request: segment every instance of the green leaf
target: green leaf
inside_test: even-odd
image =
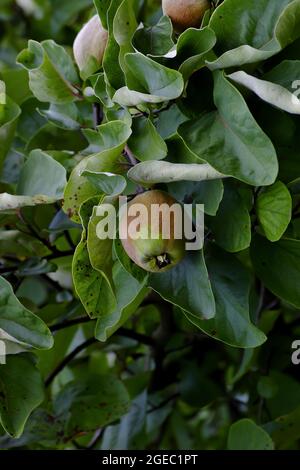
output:
[[[42,320],[22,305],[14,294],[12,287],[3,277],[0,277],[0,328],[17,340],[22,343],[39,349],[48,349],[52,347],[53,343],[53,338],[48,328]]]
[[[135,313],[138,307],[143,300],[148,291],[145,287],[145,280],[141,283],[129,274],[123,267],[120,262],[117,261],[114,265],[113,270],[113,283],[115,287],[115,292],[117,303],[115,310],[111,312],[104,313],[98,318],[95,330],[95,337],[100,341],[106,341],[118,328],[124,324],[133,313]]]
[[[279,64],[269,71],[263,76],[264,80],[277,84],[295,94],[295,90],[299,88],[299,83],[296,81],[299,80],[300,68],[300,60],[283,60]],[[294,82],[296,82],[296,87],[295,89]],[[299,96],[298,92],[295,96]]]
[[[278,180],[275,184],[265,189],[259,193],[256,204],[258,218],[261,226],[267,238],[271,241],[278,241],[282,236],[286,230],[290,222],[292,214],[292,199],[289,191],[285,185]]]
[[[0,366],[0,420],[3,427],[12,437],[17,438],[22,434],[26,422],[31,412],[44,400],[44,389],[42,380],[39,372],[33,363],[29,355],[21,354],[8,356],[6,359],[6,364]]]
[[[160,160],[165,158],[167,154],[167,147],[164,141],[157,131],[155,127],[149,118],[142,118],[133,120],[132,131],[133,133],[129,139],[128,144],[131,150],[138,160],[142,161],[153,160]]]
[[[236,422],[230,427],[228,439],[228,450],[273,450],[274,446],[273,442],[270,436],[264,431],[262,427],[256,425],[253,420],[247,419],[243,419]]]
[[[117,258],[125,270],[141,284],[145,284],[149,277],[149,273],[134,263],[129,257],[125,251],[121,242],[119,238],[114,239],[114,244],[113,248]]]
[[[86,231],[93,208],[99,201],[100,197],[93,197],[82,204],[80,211],[80,215],[83,228],[81,240],[77,246],[72,261],[72,272],[75,290],[81,301],[86,311],[91,318],[95,318],[105,314],[111,313],[116,307],[116,300],[110,283],[106,275],[92,267],[88,250],[88,245]],[[98,262],[97,258],[93,262]]]
[[[220,173],[208,164],[196,164],[190,163],[184,164],[176,163],[172,163],[165,161],[148,160],[148,161],[139,163],[132,167],[128,172],[128,177],[137,183],[146,186],[150,186],[157,183],[169,183],[177,181],[208,181],[206,180],[225,178],[226,176]]]
[[[32,96],[31,92],[29,88],[28,79],[28,74],[25,69],[17,68],[7,69],[1,70],[2,79],[5,83],[6,87],[6,93],[16,104],[20,105]]]
[[[79,82],[78,76],[71,58],[67,53],[62,46],[57,45],[53,40],[47,40],[40,43],[33,40],[29,40],[28,45],[28,49],[24,49],[17,57],[17,62],[29,71],[29,85],[31,90],[38,100],[43,102],[60,103],[67,103],[76,99],[78,95],[78,92],[74,85]]]
[[[300,309],[300,292],[298,286],[298,281],[300,273],[300,241],[291,239],[281,239],[280,241],[273,243],[270,242],[262,236],[256,235],[251,245],[251,256],[257,276],[260,278],[267,288],[277,296]]]
[[[298,0],[274,0],[271,2],[268,0],[262,0],[258,3],[253,3],[252,0],[245,0],[243,3],[238,0],[226,0],[214,12],[209,23],[209,27],[215,31],[218,40],[216,50],[221,56],[217,59],[207,64],[212,70],[240,65],[250,63],[255,63],[269,58],[297,39],[300,33],[299,22],[300,24],[300,4]]]
[[[278,387],[276,382],[272,377],[268,376],[264,376],[259,379],[257,386],[257,390],[260,396],[266,399],[268,399],[272,398],[276,395],[278,391]]]
[[[6,95],[5,86],[4,82],[0,81],[0,172],[2,169],[3,163],[6,156],[9,150],[15,133],[17,120],[19,116],[21,111],[19,107]]]
[[[265,80],[259,79],[243,71],[239,71],[228,75],[230,79],[254,92],[258,97],[270,104],[284,111],[294,114],[300,114],[300,100],[288,90],[280,85]]]
[[[65,425],[65,434],[70,438],[75,437],[80,431],[89,432],[94,431],[108,424],[121,418],[129,410],[130,402],[128,392],[121,381],[112,375],[102,375],[96,374],[84,380],[73,381],[68,383],[61,391],[56,398],[54,405],[55,414],[61,416],[63,413],[67,419]]]
[[[0,211],[7,212],[16,212],[14,210],[22,207],[49,204],[53,203],[57,201],[57,197],[50,197],[42,195],[32,196],[21,196],[13,195],[5,192],[0,195]]]
[[[17,230],[1,230],[0,243],[0,255],[14,255],[20,257],[41,256],[45,256],[51,253],[49,249],[40,241],[34,237],[28,234],[26,234]]]
[[[123,176],[110,173],[90,171],[86,170],[81,174],[84,176],[90,181],[99,192],[108,195],[112,196],[116,196],[122,193],[125,189],[127,184],[126,180]]]
[[[244,99],[240,93],[224,76],[221,72],[214,72],[215,83],[214,92],[214,100],[219,112],[211,112],[198,119],[184,123],[180,126],[178,132],[190,150],[200,158],[207,161],[217,170],[254,186],[258,185],[262,186],[272,184],[276,178],[278,171],[278,164],[275,150],[271,141],[258,125],[250,112]],[[231,105],[227,106],[230,101]]]
[[[174,104],[164,111],[160,112],[158,117],[155,123],[157,131],[163,139],[167,139],[172,137],[176,135],[179,125],[184,122],[188,120],[187,116],[184,115],[176,104]]]
[[[113,98],[116,103],[127,106],[136,106],[142,103],[158,103],[178,98],[182,93],[184,85],[182,75],[178,72],[162,65],[156,62],[140,53],[129,53],[125,55],[126,73],[126,82],[127,86],[118,89]]]
[[[215,217],[208,220],[208,225],[213,232],[217,244],[227,251],[232,252],[238,252],[250,246],[251,240],[251,219],[245,203],[234,186],[225,182],[224,187],[224,195],[219,207],[218,211]]]
[[[203,204],[205,213],[212,216],[215,216],[223,197],[224,191],[222,180],[207,180],[209,181],[195,182],[184,182],[168,183],[168,192],[173,195],[175,199],[179,200],[186,203],[190,203],[191,201],[195,204]]]
[[[191,253],[187,253],[183,261],[167,272],[150,275],[149,286],[158,293],[166,300],[178,306],[184,310],[190,313],[192,317],[196,319],[202,318],[207,320],[215,315],[215,302],[202,251],[198,251]]]
[[[101,22],[104,28],[107,29],[107,12],[111,3],[112,3],[111,0],[93,0],[93,2],[101,20]]]
[[[277,449],[283,449],[290,448],[291,444],[300,438],[300,407],[297,407],[295,410],[288,414],[279,417],[275,420],[271,422],[264,425],[265,430],[270,434],[275,444]]]
[[[108,229],[107,226],[103,227],[101,232],[97,225],[104,221],[108,217],[107,210],[104,214],[98,215],[98,208],[101,209],[101,205],[106,203],[105,199],[103,199],[98,206],[94,206],[92,213],[89,220],[87,232],[87,247],[91,264],[94,269],[99,271],[110,282],[112,278],[112,252],[113,238],[109,238],[107,234]],[[115,225],[116,221],[109,219],[113,224],[113,229],[115,232]],[[103,239],[99,237],[103,235]]]
[[[78,121],[79,116],[78,115],[78,110],[75,103],[71,103],[57,104],[51,104],[48,110],[39,109],[39,113],[48,120],[52,122],[60,128],[68,130],[77,130],[81,127]]]
[[[115,90],[121,88],[125,83],[125,78],[121,67],[119,61],[120,47],[114,36],[114,20],[116,13],[118,9],[122,3],[122,0],[115,0],[110,2],[109,9],[108,7],[106,21],[108,33],[108,39],[102,63],[105,74],[105,79],[111,88]],[[107,2],[103,6],[105,9]],[[99,16],[102,18],[102,15]]]
[[[22,169],[18,183],[17,190],[18,194],[26,196],[47,196],[55,200],[62,199],[64,190],[66,183],[66,171],[64,167],[45,152],[38,150],[32,150]]]
[[[78,211],[81,204],[92,196],[99,194],[99,190],[94,185],[87,177],[83,175],[84,171],[117,173],[123,171],[118,162],[122,151],[131,133],[131,129],[123,122],[117,120],[98,126],[97,131],[87,130],[85,134],[90,143],[89,147],[84,151],[90,155],[80,161],[71,174],[64,193],[64,209],[75,222],[80,222]]]
[[[145,426],[145,422],[147,414],[147,391],[143,390],[139,395],[132,400],[130,408],[127,414],[122,417],[119,423],[106,428],[101,445],[101,450],[111,450],[135,448],[136,441],[143,433]]]
[[[119,57],[119,62],[121,67],[124,72],[126,72],[127,65],[124,62],[124,58],[126,54],[130,52],[135,52],[131,41],[134,33],[137,27],[137,22],[135,14],[135,9],[132,0],[123,0],[116,12],[113,22],[113,33],[114,37],[120,48]]]
[[[207,54],[214,46],[216,42],[216,37],[214,31],[206,26],[204,29],[189,28],[180,35],[177,44],[177,54],[175,60],[180,63],[179,72],[181,72],[185,82],[188,80],[191,75],[205,66],[205,61]]]
[[[232,255],[226,253],[214,246],[211,246],[209,254],[206,258],[208,269],[209,277],[216,303],[216,313],[215,317],[209,320],[200,320],[186,312],[184,312],[187,317],[192,323],[210,336],[234,347],[245,348],[254,348],[260,346],[266,339],[264,333],[251,323],[249,313],[249,296],[251,279],[249,273],[237,259]]]
[[[147,27],[139,28],[135,33],[132,40],[133,45],[135,49],[144,54],[154,57],[164,56],[175,45],[172,39],[173,29],[172,24],[170,18],[167,16],[162,16],[159,20],[155,25]]]

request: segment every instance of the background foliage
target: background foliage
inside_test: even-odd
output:
[[[291,343],[300,336],[300,209],[299,100],[295,99],[300,75],[300,0],[229,0],[214,2],[200,29],[188,29],[179,36],[174,34],[170,19],[162,14],[159,0],[64,0],[2,0],[0,7],[0,211],[0,336],[8,352],[6,365],[0,365],[0,445],[2,449],[86,448],[105,449],[298,449],[300,437],[299,375],[297,366],[291,363]],[[187,255],[182,263],[167,273],[150,275],[130,263],[120,244],[100,241],[94,231],[99,220],[93,207],[121,194],[134,194],[145,173],[154,180],[163,167],[163,160],[173,164],[208,164],[230,178],[200,181],[179,181],[157,184],[183,202],[205,203],[206,233],[204,249]],[[97,10],[109,35],[102,69],[82,80],[72,58],[72,45],[77,32]]]

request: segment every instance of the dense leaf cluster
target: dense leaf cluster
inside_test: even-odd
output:
[[[299,385],[296,365],[291,364],[292,342],[300,336],[300,162],[299,141],[300,27],[300,0],[228,0],[212,2],[199,28],[189,28],[180,34],[174,31],[170,17],[162,15],[160,0],[1,0],[0,11],[0,344],[6,348],[6,364],[0,364],[0,445],[1,449],[82,448],[109,449],[157,448],[200,449],[298,449],[300,437]],[[169,271],[151,275],[131,263],[119,240],[100,240],[95,231],[100,219],[95,207],[109,201],[117,204],[119,194],[133,195],[149,184],[166,191],[182,202],[205,204],[205,242],[201,251],[187,253],[183,261]],[[77,69],[72,52],[73,40],[84,24],[96,13],[109,34],[101,67],[91,60],[84,72]]]

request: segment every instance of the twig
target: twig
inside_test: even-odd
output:
[[[101,124],[103,120],[103,111],[99,103],[98,102],[94,102],[96,103],[93,103],[93,115],[94,127],[97,128],[97,126]]]
[[[179,397],[179,393],[177,392],[175,393],[161,402],[161,403],[155,406],[154,406],[147,411],[147,414],[149,414],[157,410],[162,408],[169,403],[169,402],[174,400]]]
[[[33,237],[37,239],[52,252],[55,250],[52,246],[50,242],[46,239],[40,236],[40,235],[34,227],[26,220],[21,211],[21,209],[19,209],[18,211],[17,209],[17,214],[22,223],[27,227],[30,233]]]
[[[64,230],[64,236],[70,247],[70,248],[74,250],[76,247],[76,245],[74,244],[72,239],[68,230]]]
[[[49,329],[53,332],[79,324],[95,321],[87,316],[83,316],[85,317],[80,317],[70,320],[52,325]]]
[[[131,339],[135,340],[143,344],[150,346],[155,346],[156,344],[155,340],[153,338],[143,334],[134,331],[123,327],[121,327],[116,331],[116,335],[122,336]]]
[[[89,338],[89,339],[80,344],[63,359],[47,378],[45,381],[45,387],[47,387],[52,383],[55,378],[64,368],[66,366],[72,361],[74,357],[89,346],[97,342],[97,338]]]
[[[261,282],[260,286],[259,299],[256,311],[254,317],[255,323],[257,323],[260,314],[264,304],[265,290],[265,288],[263,284]]]
[[[130,165],[135,166],[138,162],[134,155],[126,143],[124,150],[124,155],[127,160],[130,164]]]

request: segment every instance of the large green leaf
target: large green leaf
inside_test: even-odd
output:
[[[268,185],[273,183],[278,173],[278,164],[275,150],[271,141],[258,125],[251,114],[243,97],[240,93],[224,76],[221,72],[214,72],[215,85],[214,90],[214,100],[219,112],[211,112],[198,119],[184,123],[179,128],[178,132],[192,152],[212,165],[217,170],[252,185]]]
[[[19,106],[12,101],[6,94],[5,84],[0,79],[0,172],[2,169],[3,163],[8,151],[10,148],[15,132],[17,119],[20,114],[20,110]]]
[[[135,312],[145,296],[148,290],[145,286],[145,282],[140,282],[128,273],[121,264],[119,261],[114,263],[113,272],[113,281],[115,288],[115,292],[117,305],[114,311],[104,313],[98,318],[95,330],[95,337],[101,341],[106,341],[118,328],[124,324],[131,315]]]
[[[26,421],[33,410],[43,401],[44,397],[43,383],[39,372],[32,361],[31,356],[24,354],[7,356],[6,363],[0,366],[0,421],[5,430],[13,437],[18,437],[22,434]]]
[[[200,182],[186,182],[184,181],[168,184],[168,190],[176,199],[188,204],[192,202],[195,204],[203,204],[205,213],[212,216],[215,216],[223,197],[224,189],[222,180],[218,179],[214,180],[208,180]]]
[[[106,274],[99,270],[92,267],[88,250],[87,234],[86,231],[93,208],[99,201],[100,197],[93,197],[82,204],[80,211],[80,215],[83,228],[82,234],[80,242],[77,246],[72,261],[72,272],[75,289],[86,311],[91,318],[100,317],[98,316],[108,314],[116,308],[116,300],[109,280]]]
[[[150,186],[159,183],[169,183],[177,181],[206,181],[216,179],[225,178],[226,176],[215,170],[211,165],[207,164],[188,163],[184,164],[178,163],[172,163],[165,161],[149,160],[137,164],[128,171],[129,178],[136,182],[145,186]]]
[[[245,203],[234,186],[225,182],[224,189],[224,195],[219,207],[217,214],[207,222],[212,231],[217,244],[229,252],[238,252],[249,247],[251,240],[251,219]]]
[[[0,230],[0,255],[8,255],[21,257],[40,256],[45,256],[51,253],[50,251],[42,242],[31,235],[21,232],[17,230]]]
[[[100,203],[99,206],[95,206],[90,217],[87,232],[87,247],[91,264],[93,268],[99,271],[110,281],[112,277],[112,257],[113,233],[110,238],[107,233],[108,228],[105,223],[105,227],[101,226],[101,230],[98,225],[107,220],[107,215],[106,208],[104,214],[98,210],[102,208]],[[112,220],[113,226],[112,228],[115,232],[115,220]],[[103,202],[105,205],[105,198]]]
[[[198,318],[207,319],[212,318],[215,314],[215,302],[202,251],[194,251],[186,254],[185,258],[178,265],[166,272],[152,275],[150,277],[149,286],[161,295],[164,299],[185,310],[197,321]]]
[[[284,111],[294,114],[300,114],[300,100],[287,89],[280,85],[266,80],[259,79],[243,71],[239,71],[228,75],[230,79],[254,92],[258,97],[270,104]]]
[[[297,407],[295,410],[288,414],[279,417],[274,421],[271,422],[264,425],[264,429],[270,434],[275,444],[277,449],[285,449],[290,448],[291,444],[300,438],[300,407]]]
[[[69,382],[61,391],[56,398],[54,404],[54,411],[56,415],[66,417],[65,429],[64,429],[66,436],[74,437],[82,431],[89,432],[94,431],[112,422],[117,420],[128,411],[130,403],[128,393],[122,382],[114,376],[95,374],[85,380],[81,380]]]
[[[108,34],[108,39],[102,63],[105,74],[105,80],[107,85],[110,86],[106,88],[109,96],[109,87],[113,90],[117,89],[125,85],[125,78],[121,67],[119,61],[120,47],[114,36],[114,18],[118,9],[122,3],[122,0],[118,0],[110,1],[110,4],[108,8],[108,2],[105,0],[105,2],[101,8],[107,9],[107,12],[105,22],[107,26]],[[99,12],[100,0],[97,0],[97,7]],[[101,19],[104,15],[104,13],[100,15]]]
[[[107,12],[111,3],[112,3],[111,0],[93,0],[93,2],[101,20],[101,22],[104,28],[107,29]]]
[[[170,69],[139,53],[129,53],[125,55],[126,73],[126,82],[127,86],[118,89],[113,98],[116,103],[127,106],[136,106],[142,103],[158,103],[177,98],[182,94],[184,84],[182,76],[178,71]]]
[[[13,195],[5,192],[0,194],[0,211],[7,212],[15,212],[15,208],[16,209],[27,206],[34,206],[39,205],[50,204],[56,202],[57,198],[52,196],[52,197],[42,195],[32,196],[23,196]]]
[[[291,219],[292,213],[292,199],[289,191],[285,185],[278,180],[275,184],[265,189],[259,193],[256,204],[258,218],[260,223],[267,238],[271,241],[278,241],[282,236],[286,230]]]
[[[76,70],[71,58],[67,53],[62,46],[57,45],[53,40],[47,40],[40,43],[33,40],[29,40],[27,49],[25,49],[19,54],[17,59],[18,63],[28,70],[29,76],[29,85],[31,90],[38,100],[43,102],[60,103],[66,103],[75,100],[78,96],[78,91],[75,86],[79,81]]]
[[[263,428],[255,424],[253,420],[247,419],[243,419],[234,423],[230,428],[228,438],[228,450],[273,450],[274,446],[273,442],[271,438]]]
[[[131,133],[131,131],[127,124],[117,120],[98,126],[97,131],[87,130],[85,134],[90,143],[85,152],[88,156],[81,160],[72,172],[65,189],[64,198],[64,209],[75,222],[80,222],[80,218],[78,212],[80,205],[86,200],[95,195],[99,194],[99,189],[90,181],[88,177],[83,175],[84,171],[107,172],[117,173],[122,171],[122,168],[118,161],[125,144]]]
[[[256,274],[260,278],[267,288],[277,296],[285,300],[298,308],[300,307],[300,292],[299,287],[300,265],[300,240],[284,239],[274,243],[270,242],[262,236],[256,235],[251,246],[251,255]]]
[[[216,303],[216,313],[215,317],[209,320],[200,320],[186,312],[185,314],[189,320],[199,328],[212,337],[235,347],[246,348],[253,348],[261,345],[266,339],[264,333],[251,323],[249,313],[249,296],[251,281],[250,275],[239,261],[235,257],[224,252],[216,247],[211,247],[211,250],[206,259],[209,274]]]
[[[17,340],[22,343],[40,349],[48,349],[52,347],[53,343],[53,338],[48,328],[42,320],[22,305],[14,294],[12,287],[3,277],[0,277],[0,328]]]
[[[149,118],[141,118],[133,121],[132,129],[133,133],[129,139],[128,144],[131,150],[134,154],[138,160],[142,161],[153,160],[160,160],[165,158],[167,154],[167,148],[166,144],[162,138],[158,133],[155,127],[152,122]]]
[[[221,56],[208,64],[211,69],[223,68],[258,62],[267,59],[275,54],[299,37],[300,33],[300,4],[299,0],[262,0],[258,3],[251,0],[225,0],[214,12],[209,23],[209,27],[215,31],[218,40],[216,50]]]
[[[49,155],[47,153],[40,150],[33,150],[30,154],[23,167],[19,179],[17,189],[18,194],[26,196],[38,196],[40,195],[47,196],[56,200],[62,198],[66,182],[66,171],[64,167]]]
[[[191,75],[205,66],[205,59],[208,53],[214,46],[216,42],[216,37],[213,30],[207,27],[203,28],[204,29],[189,28],[180,35],[177,44],[176,62],[181,64],[179,70],[182,74],[185,81],[187,81]]]
[[[173,31],[171,20],[168,16],[162,16],[159,20],[155,25],[147,27],[138,28],[133,37],[133,46],[140,52],[146,55],[149,55],[153,57],[158,56],[164,56],[173,47],[174,43],[172,39],[172,35]]]
[[[124,62],[124,58],[126,54],[130,52],[135,52],[131,42],[134,33],[137,27],[137,21],[135,16],[135,12],[134,3],[132,0],[123,0],[116,12],[113,22],[113,33],[114,37],[120,48],[119,57],[119,62],[121,67],[124,72],[126,72],[127,65]]]

